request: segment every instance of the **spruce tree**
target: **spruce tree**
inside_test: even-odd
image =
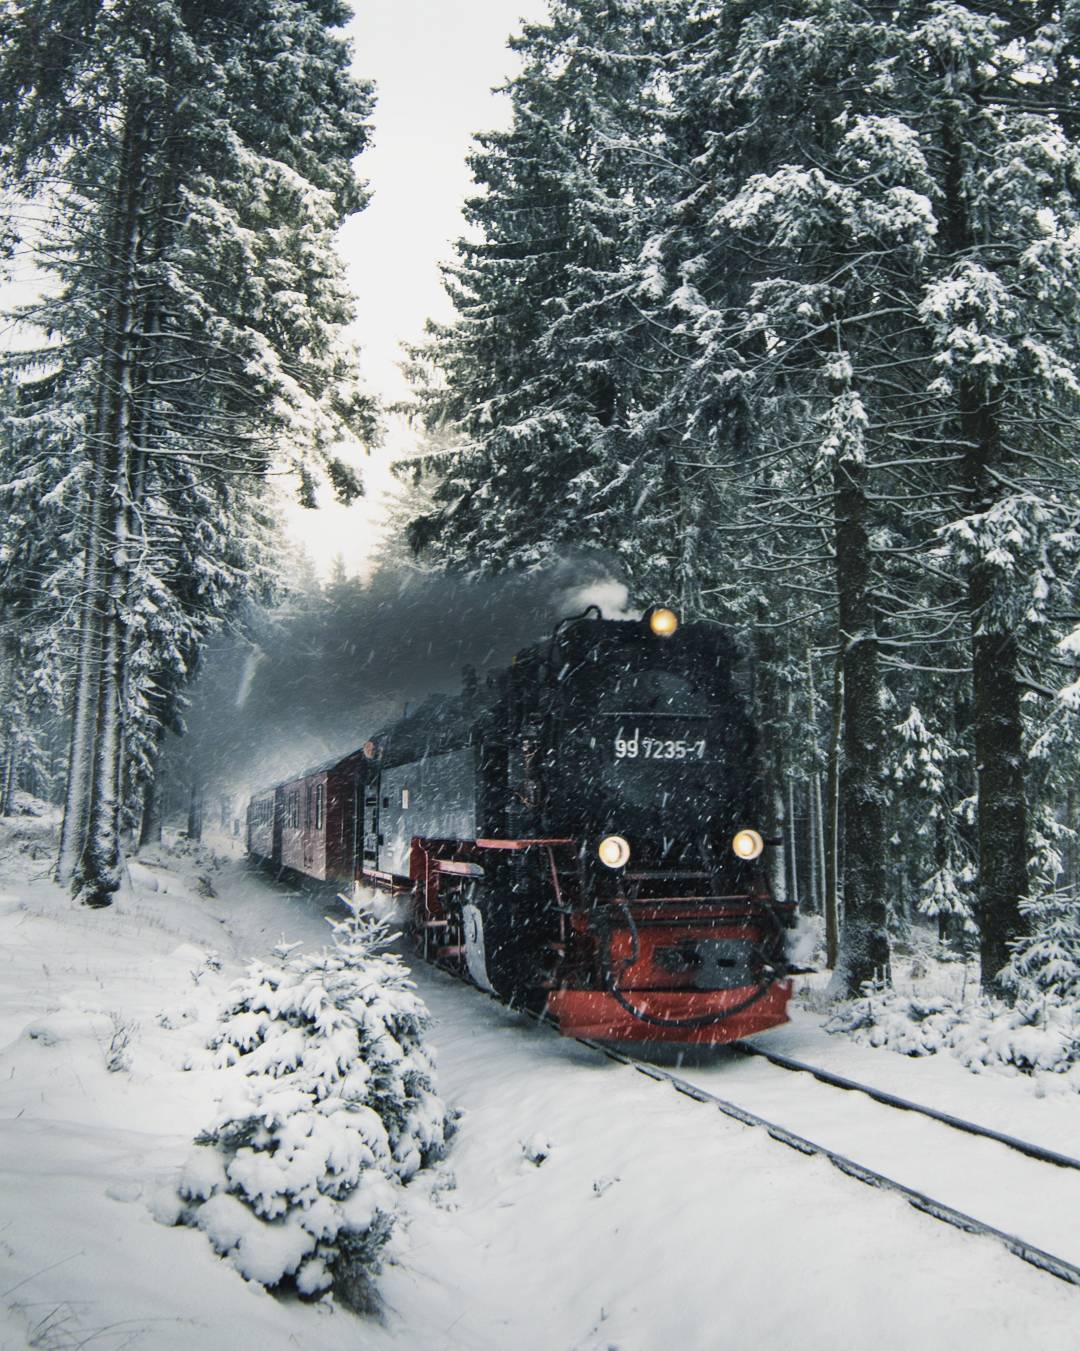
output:
[[[1029,889],[1030,826],[1023,707],[1024,692],[1061,631],[1053,622],[1075,568],[1076,540],[1068,525],[1075,507],[1076,399],[1080,386],[1077,307],[1080,159],[1075,135],[1077,31],[1069,14],[1020,3],[913,14],[912,92],[918,103],[922,134],[934,147],[940,222],[939,241],[918,313],[933,346],[935,377],[929,389],[940,412],[939,434],[955,455],[948,540],[965,581],[970,628],[974,740],[978,788],[978,906],[983,984],[992,987],[1024,925],[1022,908]]]
[[[668,14],[638,0],[575,0],[553,5],[548,23],[527,25],[512,46],[522,55],[523,71],[508,86],[514,117],[509,131],[482,135],[470,164],[483,192],[468,203],[467,217],[479,237],[459,241],[457,263],[448,270],[448,288],[460,318],[434,333],[418,364],[421,403],[430,426],[449,423],[459,434],[459,444],[442,457],[436,509],[413,522],[412,542],[450,564],[487,571],[534,566],[568,551],[613,552],[638,582],[672,596],[677,564],[673,479],[661,445],[638,432],[648,403],[648,376],[635,364],[643,327],[627,262],[638,253],[663,97],[661,55],[671,26]]]
[[[59,298],[38,317],[57,332],[83,397],[75,407],[87,489],[78,524],[85,562],[67,806],[59,869],[88,904],[106,904],[119,882],[119,838],[133,645],[144,638],[131,604],[145,596],[144,616],[169,579],[156,572],[150,514],[195,546],[196,585],[178,584],[174,612],[193,628],[173,646],[184,668],[239,570],[226,550],[230,522],[251,517],[254,487],[273,463],[291,464],[311,499],[313,464],[322,459],[343,498],[357,491],[355,476],[333,453],[334,442],[373,431],[373,409],[355,387],[355,363],[338,335],[352,312],[331,238],[342,218],[364,202],[351,162],[365,142],[371,91],[348,75],[349,48],[336,31],[349,13],[341,4],[274,0],[237,7],[139,1],[82,7],[12,0],[0,15],[6,180],[46,209],[49,266],[59,280]]]

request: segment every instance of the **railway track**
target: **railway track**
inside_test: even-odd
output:
[[[819,1082],[847,1091],[860,1093],[881,1104],[923,1116],[961,1132],[992,1140],[1028,1157],[1060,1167],[1080,1170],[1080,1159],[975,1123],[858,1082],[824,1069],[772,1052],[748,1042],[734,1042],[731,1047],[744,1055],[761,1058],[785,1070],[809,1074]]]
[[[579,1037],[578,1042],[598,1054],[625,1065],[655,1081],[668,1083],[675,1091],[746,1126],[761,1128],[778,1143],[805,1155],[822,1157],[844,1174],[874,1188],[901,1196],[915,1209],[962,1232],[992,1238],[1019,1259],[1067,1283],[1080,1287],[1080,1265],[1012,1232],[969,1213],[900,1180],[715,1093],[686,1078],[599,1042]],[[818,1081],[847,1092],[856,1092],[894,1110],[924,1116],[943,1126],[1000,1144],[1042,1164],[1059,1168],[1080,1169],[1080,1160],[899,1097],[790,1058],[740,1043],[737,1048],[748,1056],[758,1056],[790,1071],[810,1074]],[[532,1015],[539,1022],[556,1031],[555,1021],[544,1015]]]
[[[804,1155],[822,1157],[844,1174],[868,1186],[903,1197],[915,1209],[962,1232],[993,1238],[1015,1257],[1073,1286],[1080,1287],[1080,1265],[919,1189],[715,1093],[679,1075],[588,1037],[574,1040],[599,1055],[629,1067],[655,1081],[668,1083],[675,1091],[742,1124],[763,1129],[773,1140]],[[764,1060],[785,1071],[808,1075],[824,1085],[860,1095],[895,1111],[923,1117],[938,1125],[1000,1145],[1048,1167],[1080,1171],[1080,1159],[915,1102],[747,1042],[735,1042],[732,1047],[746,1057]],[[517,1009],[558,1036],[558,1022],[545,1013]],[[459,979],[461,975],[442,963],[433,964]],[[495,1002],[508,1007],[496,994],[484,992]]]

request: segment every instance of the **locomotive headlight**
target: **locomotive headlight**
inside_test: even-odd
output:
[[[764,847],[764,841],[762,837],[755,829],[742,829],[733,837],[732,844],[733,852],[741,859],[749,861],[757,858],[762,854]]]
[[[618,835],[611,835],[603,839],[598,846],[597,852],[601,862],[610,868],[615,869],[623,867],[629,860],[631,851],[629,843],[625,838]]]
[[[673,610],[662,606],[658,606],[651,609],[648,615],[648,624],[654,635],[661,637],[668,637],[674,634],[679,626],[678,617]]]

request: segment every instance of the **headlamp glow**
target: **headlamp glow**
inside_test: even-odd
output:
[[[603,839],[598,846],[597,852],[601,862],[611,869],[622,868],[629,860],[631,851],[628,841],[619,835],[611,835]]]
[[[748,861],[756,859],[762,854],[764,847],[764,841],[762,837],[755,829],[742,829],[733,837],[732,844],[733,852],[741,859]]]
[[[679,626],[679,620],[674,611],[666,607],[658,606],[651,610],[648,617],[649,626],[653,634],[660,637],[668,637],[674,634]]]

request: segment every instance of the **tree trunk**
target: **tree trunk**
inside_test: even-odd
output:
[[[978,779],[977,835],[978,852],[977,912],[980,929],[981,984],[985,990],[997,990],[997,976],[1009,960],[1010,944],[1024,929],[1019,903],[1028,890],[1028,852],[1020,690],[1017,678],[1018,651],[1012,635],[995,631],[988,615],[989,587],[983,569],[974,568],[968,589],[972,615],[973,709],[976,768]]]
[[[779,839],[780,845],[772,849],[768,856],[770,860],[770,878],[773,895],[778,901],[785,902],[789,899],[788,877],[785,850],[786,828],[786,808],[780,779],[777,777],[771,787],[768,800],[772,808],[766,822],[766,828],[771,839]],[[778,775],[780,768],[779,763],[776,770]],[[781,757],[777,754],[777,762]]]
[[[780,840],[779,846],[770,848],[767,853],[770,885],[776,900],[787,901],[792,893],[786,859],[787,837],[787,818],[783,787],[785,775],[784,754],[784,739],[781,733],[776,675],[777,652],[774,631],[762,626],[754,630],[754,698],[762,730],[762,742],[759,746],[758,767],[766,786],[763,805],[765,810],[764,831],[766,838]]]
[[[843,684],[843,736],[844,764],[841,788],[845,833],[845,907],[834,983],[837,993],[856,996],[865,982],[890,976],[890,954],[887,924],[884,795],[883,772],[884,744],[879,653],[872,593],[872,562],[869,531],[870,509],[866,488],[867,468],[861,455],[839,454],[834,469],[836,568]]]
[[[841,655],[838,651],[834,673],[831,735],[828,750],[826,777],[826,808],[824,821],[826,964],[831,969],[835,969],[838,960],[839,942],[839,800],[840,763],[843,719],[843,668]]]
[[[985,990],[998,992],[998,975],[1009,959],[1011,943],[1024,929],[1019,905],[1028,888],[1028,852],[1021,693],[1018,678],[1019,654],[1016,639],[997,613],[995,579],[992,567],[978,560],[969,567],[967,596],[971,620],[973,722],[977,784],[976,834],[978,858],[977,915],[980,931],[981,984]],[[999,394],[992,390],[982,394],[972,381],[960,387],[961,429],[965,452],[965,473],[971,513],[984,513],[1002,492],[992,472],[1001,459]]]
[[[156,740],[149,754],[149,777],[143,786],[138,846],[140,850],[145,847],[160,844],[162,840],[162,795],[159,774],[159,768],[161,760],[161,740]]]
[[[6,649],[0,657],[0,712],[2,716],[0,731],[2,738],[2,767],[0,771],[0,816],[13,815],[17,754],[15,723],[16,674],[14,652],[5,644]]]
[[[1009,959],[1009,943],[1023,931],[1020,903],[1028,888],[1026,797],[1017,645],[1010,622],[999,613],[994,568],[978,557],[968,565],[967,596],[971,626],[973,726],[977,787],[976,829],[978,864],[976,912],[980,930],[981,985],[987,991],[997,991],[997,976]],[[957,409],[963,453],[963,485],[969,517],[982,516],[1013,489],[1003,485],[1000,475],[1006,457],[1001,440],[1004,392],[973,367],[958,385]],[[944,242],[959,258],[985,245],[981,224],[974,215],[965,180],[965,131],[950,117],[943,123],[943,141],[946,152]]]
[[[200,781],[193,780],[190,787],[187,833],[189,839],[201,843],[203,823],[203,787]]]
[[[99,687],[90,809],[86,841],[75,876],[76,897],[82,904],[96,908],[109,905],[120,884],[122,872],[120,816],[122,794],[123,700],[126,642],[120,611],[123,597],[122,579],[126,571],[119,560],[112,564]],[[113,528],[122,560],[122,532],[118,521],[114,519]],[[126,522],[126,510],[121,513]]]
[[[8,728],[2,812],[3,815],[12,815],[15,811],[15,795],[18,784],[19,758],[19,741],[13,725]]]
[[[97,415],[90,434],[93,448],[86,532],[75,681],[72,699],[71,730],[63,817],[56,870],[56,880],[63,884],[72,881],[85,845],[89,815],[102,644],[102,618],[100,569],[104,507],[103,467],[101,461],[101,445],[104,426],[104,400],[105,382],[101,379]]]
[[[16,784],[18,755],[14,727],[9,721],[4,728],[3,778],[0,787],[0,816],[14,815],[15,805],[14,797]]]
[[[102,599],[100,669],[85,844],[72,880],[76,899],[94,908],[109,906],[122,878],[121,828],[122,780],[128,637],[124,606],[129,579],[128,539],[131,505],[132,401],[136,359],[135,316],[136,266],[140,243],[139,217],[140,151],[136,138],[137,112],[129,108],[117,191],[118,249],[112,260],[114,285],[100,371],[107,414],[102,427],[102,484],[107,500],[107,526],[101,533],[98,570]]]
[[[790,773],[787,780],[787,816],[788,820],[787,837],[789,845],[788,856],[788,877],[790,885],[791,899],[798,903],[799,899],[799,871],[798,867],[794,780]]]
[[[808,866],[807,870],[809,908],[815,914],[822,910],[819,864],[821,846],[820,839],[820,782],[817,768],[820,760],[820,749],[818,738],[817,702],[812,653],[808,642],[806,655],[808,735],[813,765],[807,780]]]
[[[821,774],[815,771],[812,782],[812,799],[816,828],[815,836],[816,844],[816,870],[819,881],[817,909],[823,913],[825,908],[826,874],[825,852],[826,848],[823,799],[822,795]]]

